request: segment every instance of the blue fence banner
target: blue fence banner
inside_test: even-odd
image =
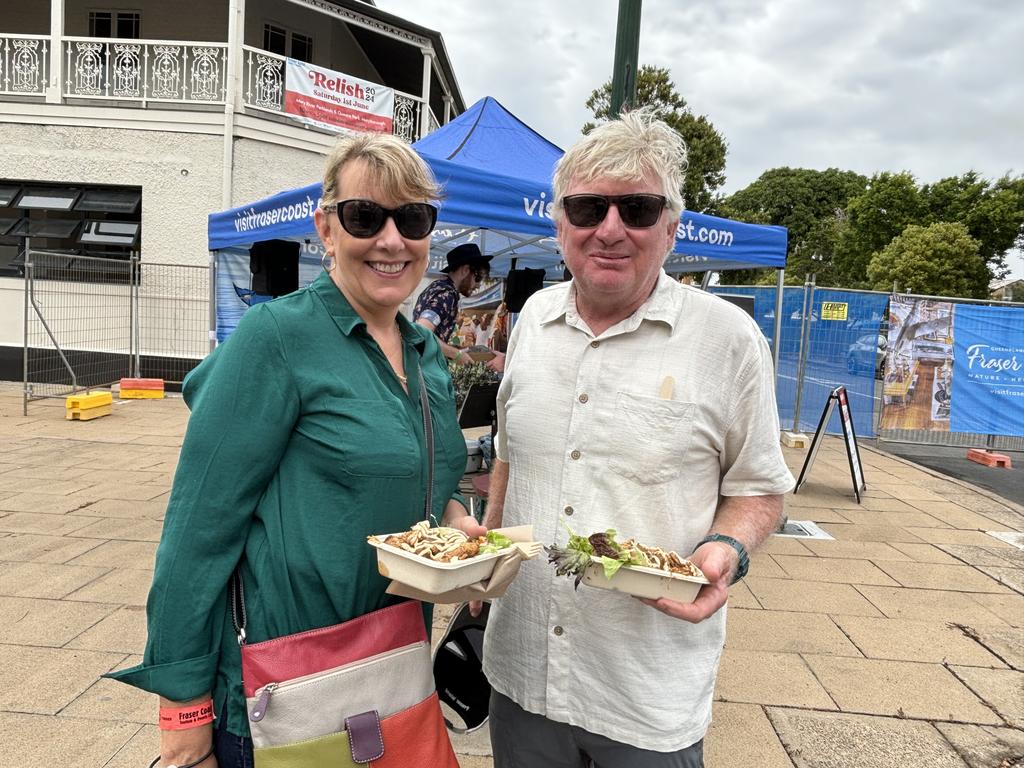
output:
[[[806,365],[802,391],[798,430],[814,431],[822,408],[835,388],[842,385],[846,388],[856,433],[860,437],[874,437],[874,406],[876,383],[885,354],[885,336],[881,331],[889,298],[887,294],[826,289],[815,290],[813,304],[808,313],[810,329],[806,347]],[[784,293],[776,395],[782,429],[788,430],[794,426],[803,306],[805,292],[803,287],[786,287]],[[753,296],[755,320],[774,350],[776,287],[716,286],[710,290],[719,295]],[[833,414],[826,428],[829,434],[843,434],[838,414]]]
[[[967,305],[956,305],[953,319],[954,355],[952,375],[952,400],[951,431],[996,435],[1024,436],[1024,309],[1018,308]]]

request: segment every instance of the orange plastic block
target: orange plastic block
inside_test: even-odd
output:
[[[970,449],[967,453],[967,459],[986,466],[1012,469],[1012,461],[1008,455],[991,452],[983,449]]]
[[[121,378],[120,385],[121,390],[158,390],[163,391],[165,387],[163,379],[151,378]]]

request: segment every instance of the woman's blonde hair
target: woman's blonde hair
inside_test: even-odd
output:
[[[360,159],[366,163],[369,176],[384,197],[401,201],[437,201],[440,197],[440,190],[427,164],[408,144],[391,134],[375,133],[365,133],[346,136],[339,139],[327,159],[323,182],[322,205],[338,202],[338,178],[343,165]]]
[[[570,148],[559,161],[555,170],[553,182],[555,201],[554,212],[557,219],[562,215],[562,199],[572,182],[588,182],[598,178],[637,181],[654,172],[660,179],[668,210],[677,217],[685,207],[682,192],[683,175],[686,167],[686,145],[679,133],[657,117],[656,110],[647,107],[625,113],[618,119],[600,125]]]

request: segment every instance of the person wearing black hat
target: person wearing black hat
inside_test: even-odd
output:
[[[462,350],[449,343],[456,325],[460,296],[469,296],[480,284],[486,275],[491,257],[483,255],[475,243],[466,243],[456,247],[447,254],[447,266],[442,270],[447,275],[429,284],[419,297],[414,307],[413,318],[415,322],[433,331],[440,342],[444,356],[462,365],[473,362]]]

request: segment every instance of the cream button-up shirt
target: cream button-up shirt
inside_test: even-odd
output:
[[[614,527],[620,536],[688,555],[711,527],[720,496],[780,495],[794,484],[781,453],[771,357],[765,339],[754,322],[740,310],[715,296],[678,283],[662,272],[652,296],[632,315],[595,338],[576,310],[573,284],[565,283],[538,292],[527,302],[509,341],[505,376],[499,390],[496,455],[511,465],[502,524],[534,524],[535,539],[565,545],[568,525],[582,536]],[[525,563],[506,595],[492,606],[485,639],[484,668],[492,686],[527,710],[646,750],[677,751],[702,739],[710,722],[713,689],[725,633],[725,609],[696,626],[674,619],[624,594],[582,586],[578,590],[541,557]],[[666,376],[675,380],[670,399],[664,399]]]

